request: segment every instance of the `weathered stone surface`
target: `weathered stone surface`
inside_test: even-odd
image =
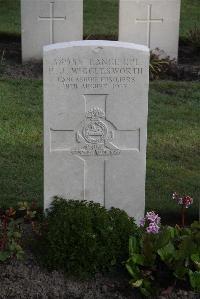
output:
[[[43,46],[48,45],[53,43],[70,41],[77,40],[81,40],[83,37],[83,0],[21,0],[21,9],[22,53],[22,61],[35,60],[42,60]]]
[[[132,42],[148,46],[151,50],[158,48],[165,51],[166,54],[172,59],[177,59],[178,55],[179,26],[180,12],[180,8],[181,0],[120,0],[119,17],[119,40],[121,41]]]
[[[107,208],[113,206],[123,209],[138,220],[144,214],[145,196],[146,141],[147,129],[149,52],[148,47],[127,43],[104,41],[79,41],[52,45],[44,47],[44,204],[46,209],[55,195],[67,198],[91,200],[102,204]]]

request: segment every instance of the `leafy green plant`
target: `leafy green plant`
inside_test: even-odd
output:
[[[132,286],[139,289],[143,295],[148,296],[157,292],[162,288],[166,288],[174,284],[174,281],[184,281],[189,284],[194,291],[199,291],[200,261],[199,249],[200,247],[200,222],[195,222],[188,228],[181,228],[178,226],[173,227],[167,226],[161,226],[158,231],[148,229],[151,222],[145,218],[145,221],[141,221],[141,225],[138,234],[129,238],[129,258],[126,263],[126,267],[132,278],[130,282]]]
[[[37,212],[37,208],[35,202],[32,202],[31,204],[26,201],[22,201],[18,202],[18,211],[22,211],[23,213],[23,215],[22,215],[25,221],[31,221],[35,219]]]
[[[16,212],[13,208],[9,208],[6,212],[1,211],[0,216],[0,262],[3,262],[8,259],[11,258],[15,257],[19,259],[23,256],[23,250],[20,243],[21,237],[21,233],[20,226],[18,221],[14,219]]]
[[[130,235],[134,233],[136,226],[133,219],[127,216],[125,212],[121,210],[113,208],[107,210],[98,203],[74,200],[67,200],[56,198],[52,203],[50,208],[47,212],[47,214],[42,223],[36,248],[40,251],[40,259],[48,268],[60,268],[70,273],[77,275],[86,276],[99,271],[110,270],[115,265],[119,264],[128,257],[128,240]]]
[[[194,271],[194,272],[190,270],[189,271],[189,275],[190,283],[193,289],[196,291],[200,292],[200,271]]]
[[[30,204],[26,202],[19,202],[19,208],[15,210],[11,207],[5,211],[0,210],[0,262],[4,262],[8,259],[13,258],[21,259],[23,257],[24,253],[21,243],[22,231],[22,226],[23,222],[31,222],[34,228],[34,221],[37,211],[34,203]]]
[[[150,52],[150,66],[149,64],[150,79],[153,80],[162,78],[164,74],[165,74],[170,70],[175,67],[176,63],[175,64],[175,60],[169,60],[171,59],[167,56],[162,54],[164,53],[158,49],[156,49]]]

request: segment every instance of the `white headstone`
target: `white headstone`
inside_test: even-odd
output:
[[[21,14],[22,48],[22,61],[37,60],[42,60],[43,48],[44,45],[48,45],[54,43],[77,40],[81,40],[83,37],[83,0],[21,0]]]
[[[147,47],[135,44],[106,41],[79,41],[52,45],[44,47],[44,207],[48,207],[54,196],[60,196],[64,198],[83,199],[101,203],[108,209],[112,206],[123,209],[137,220],[143,216],[145,203],[145,180],[147,125],[149,72],[149,51]]]
[[[180,11],[180,6],[181,0],[120,0],[119,15],[119,40],[121,41],[132,42],[148,46],[152,50],[158,48],[166,53],[166,55],[173,59],[175,58],[177,61],[178,53],[179,27]]]

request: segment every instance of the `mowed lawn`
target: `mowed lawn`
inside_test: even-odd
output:
[[[119,0],[84,0],[84,36],[89,39],[92,36],[101,37],[117,37],[118,29],[118,12]],[[0,0],[0,34],[20,35],[20,0]],[[185,37],[188,30],[194,27],[195,25],[200,23],[200,0],[182,0],[181,11],[180,34],[181,37]]]
[[[194,205],[189,211],[190,216],[197,217],[198,209],[198,201],[200,197],[200,124],[199,120],[200,110],[200,83],[172,82],[157,81],[150,84],[149,109],[148,134],[146,194],[146,210],[153,209],[160,212],[165,215],[171,215],[177,211],[176,206],[171,199],[171,195],[173,191],[189,194],[194,197]],[[1,79],[0,84],[0,170],[0,206],[15,206],[18,201],[23,200],[31,201],[36,200],[41,207],[43,203],[43,172],[42,101],[42,82],[38,80],[11,80]]]

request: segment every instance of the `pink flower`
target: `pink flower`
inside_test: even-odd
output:
[[[139,226],[144,227],[145,223],[145,218],[142,218],[139,223]]]
[[[172,195],[173,200],[174,199],[177,199],[178,195],[175,191]]]
[[[156,223],[152,222],[153,223],[150,223],[148,227],[146,229],[147,232],[150,233],[157,234],[158,233],[160,228],[159,227]]]
[[[156,215],[154,211],[150,211],[152,212],[147,212],[146,217],[146,219],[150,221],[151,222],[155,222],[157,224],[161,223],[160,222],[160,218],[157,213]]]
[[[184,196],[182,199],[182,204],[186,207],[184,208],[188,208],[193,202],[193,199],[189,196]]]
[[[159,232],[160,226],[160,222],[161,218],[153,211],[149,212],[147,212],[144,218],[141,219],[140,222],[139,226],[145,228],[147,233],[151,233],[156,234]]]
[[[183,205],[186,209],[187,208],[192,204],[193,204],[193,199],[189,196],[187,195],[183,197],[180,197],[175,191],[172,196],[172,199],[176,200],[176,201],[179,205]]]

